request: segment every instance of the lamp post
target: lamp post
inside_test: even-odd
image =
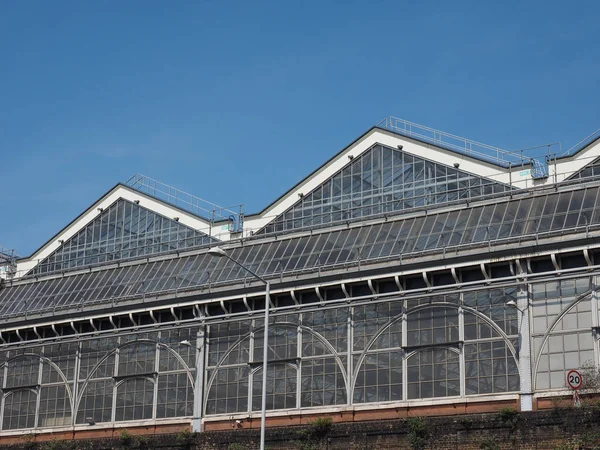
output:
[[[219,257],[224,257],[243,269],[265,284],[265,301],[264,324],[263,358],[262,388],[261,409],[261,422],[260,445],[260,450],[264,450],[265,446],[266,407],[267,366],[268,350],[269,315],[270,301],[270,282],[266,280],[230,256],[221,247],[214,247],[209,249],[208,254]]]

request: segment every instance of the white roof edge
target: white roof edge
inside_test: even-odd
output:
[[[572,175],[591,163],[600,156],[600,139],[597,139],[573,155],[556,160],[556,166],[551,161],[549,169],[552,174],[556,174],[556,178],[557,182],[563,181]]]
[[[396,133],[378,128],[373,128],[360,138],[314,172],[258,215],[245,217],[245,233],[255,232],[262,228],[296,203],[299,198],[299,194],[307,194],[316,188],[344,167],[351,162],[348,156],[358,157],[375,145],[380,144],[388,147],[395,148],[402,144],[402,151],[420,157],[447,165],[451,167],[456,163],[460,163],[460,170],[520,188],[526,188],[534,186],[534,181],[530,169],[524,170],[519,166],[511,170],[479,159],[396,134]],[[541,183],[535,182],[536,187]]]
[[[120,199],[124,199],[133,202],[139,201],[139,205],[158,214],[168,218],[178,218],[179,223],[219,239],[221,234],[223,238],[229,239],[229,231],[223,233],[220,229],[215,230],[207,221],[176,207],[169,205],[146,194],[121,184],[119,184],[92,205],[83,213],[55,236],[29,257],[17,261],[17,265],[15,278],[22,276],[31,270],[39,263],[60,247],[60,241],[67,241],[100,215],[115,202]]]

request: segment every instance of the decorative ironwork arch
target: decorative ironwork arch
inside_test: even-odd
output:
[[[193,376],[189,367],[183,358],[171,347],[163,343],[149,339],[138,339],[125,343],[110,351],[95,364],[89,372],[77,396],[76,403],[76,408],[72,409],[76,414],[79,410],[80,404],[92,376],[103,363],[109,358],[115,355],[121,349],[130,346],[138,345],[140,343],[157,346],[165,349],[170,353],[178,360],[185,370],[189,381],[194,389],[194,381]],[[115,384],[115,388],[119,385],[126,380],[122,380]],[[145,377],[137,377],[141,379]],[[73,413],[73,417],[77,416]],[[135,379],[135,376],[130,377]]]
[[[560,312],[550,326],[549,326],[544,334],[542,342],[538,353],[535,357],[535,361],[532,375],[532,379],[533,389],[535,390],[537,382],[537,375],[541,358],[542,352],[546,346],[551,333],[558,324],[573,308],[583,301],[587,299],[591,299],[592,290],[589,290],[577,297],[563,310]]]
[[[480,318],[498,332],[505,342],[516,362],[518,361],[517,352],[509,338],[502,328],[495,323],[492,319],[474,308],[460,304],[445,302],[438,302],[418,306],[408,309],[402,313],[395,316],[382,326],[368,342],[360,355],[352,375],[351,386],[351,392],[354,393],[356,386],[356,380],[358,376],[360,367],[362,366],[369,350],[381,335],[395,323],[403,318],[404,315],[409,315],[422,310],[433,309],[440,307],[461,309]],[[409,354],[405,354],[405,358],[409,359]]]

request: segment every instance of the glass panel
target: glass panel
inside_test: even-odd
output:
[[[311,359],[302,361],[301,380],[301,407],[324,406],[342,404],[346,404],[346,388],[342,372],[339,367],[334,358],[326,358],[322,359]]]
[[[412,399],[438,397],[453,396],[460,395],[460,371],[459,354],[449,349],[439,348],[432,349],[425,349],[417,352],[408,358],[407,374],[408,388],[408,398]]]
[[[32,390],[20,390],[11,392],[5,397],[4,402],[3,430],[27,428],[33,428],[35,423],[36,405],[37,393]]]
[[[482,194],[480,186],[485,184],[490,192],[505,192],[511,190],[510,186],[502,184],[405,153],[400,150],[380,145],[376,145],[355,159],[321,185],[303,197],[288,210],[277,217],[258,233],[267,233],[299,228],[345,220],[451,201],[459,198],[475,198]],[[422,245],[417,242],[417,251]],[[294,217],[293,221],[289,220],[290,215]]]
[[[70,399],[65,385],[57,385],[53,386],[45,386],[41,387],[39,418],[38,426],[43,427],[56,427],[67,426],[71,424],[71,412]]]
[[[193,416],[193,389],[186,373],[169,374],[160,375],[158,379],[157,418]]]
[[[154,382],[145,378],[136,378],[123,381],[117,388],[116,408],[115,421],[152,419],[152,415],[154,392]]]
[[[85,387],[79,406],[77,417],[77,423],[80,424],[86,423],[85,419],[90,416],[97,422],[110,422],[112,413],[113,395],[114,382],[111,378],[110,380],[102,380],[89,382]]]
[[[268,364],[267,371],[266,407],[268,410],[277,409],[283,409],[296,408],[296,396],[297,372],[296,367],[288,364]],[[261,409],[262,391],[262,368],[255,372],[254,376],[253,389],[252,409],[256,411]]]
[[[403,352],[400,350],[397,351],[370,353],[366,355],[358,371],[353,398],[354,402],[359,403],[402,400],[402,360]]]
[[[34,268],[32,273],[39,274],[128,258],[207,244],[217,241],[204,233],[190,228],[174,220],[163,217],[136,204],[120,198],[90,223]]]
[[[218,414],[227,413],[244,412],[248,410],[248,384],[249,366],[240,367],[222,368],[218,370],[208,393],[206,408],[206,414]],[[210,375],[212,371],[207,372]]]

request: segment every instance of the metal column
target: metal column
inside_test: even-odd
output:
[[[199,432],[203,431],[203,411],[204,399],[206,362],[206,327],[204,327],[197,333],[196,346],[196,377],[194,389],[193,418],[192,423],[192,432]]]
[[[519,335],[519,369],[520,377],[521,411],[531,411],[533,408],[533,394],[532,381],[531,358],[531,338],[530,315],[529,294],[527,284],[523,283],[518,285],[517,300],[517,304],[520,314]]]

